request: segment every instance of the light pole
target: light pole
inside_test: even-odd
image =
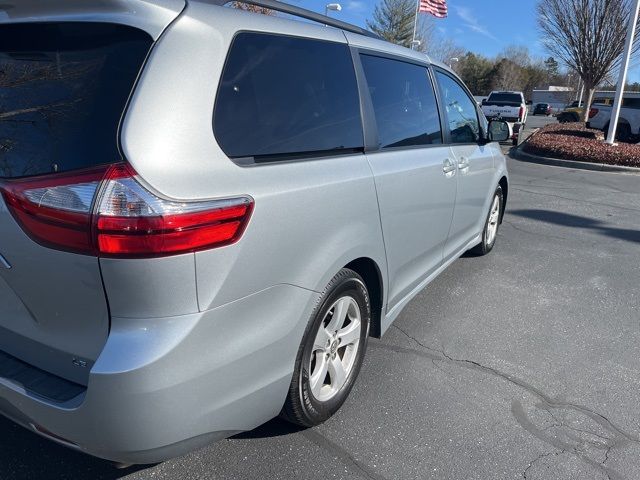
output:
[[[632,53],[636,26],[640,10],[640,0],[636,0],[632,4],[633,9],[630,13],[630,20],[625,47],[621,62],[619,79],[612,110],[606,143],[611,145],[614,144],[617,127],[626,81],[630,59]]]
[[[449,62],[449,66],[452,70],[452,62],[456,62],[457,63],[459,62],[459,58],[457,57],[453,57],[451,58],[450,58]]]
[[[334,11],[340,12],[342,9],[341,4],[337,3],[330,3],[325,5],[325,16],[329,16],[328,15],[329,10]]]

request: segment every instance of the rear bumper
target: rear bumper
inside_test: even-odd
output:
[[[318,294],[291,285],[278,285],[206,312],[186,316],[150,319],[112,318],[112,329],[104,349],[91,371],[87,389],[71,401],[57,403],[32,394],[14,381],[0,377],[0,413],[50,439],[96,456],[123,463],[153,463],[173,457],[238,432],[252,429],[277,415],[283,405],[290,382],[298,347]]]

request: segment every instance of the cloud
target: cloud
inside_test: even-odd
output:
[[[495,36],[484,27],[479,24],[475,16],[472,12],[470,8],[466,7],[458,6],[454,6],[457,14],[463,21],[466,27],[470,30],[487,37],[493,40],[498,40]]]

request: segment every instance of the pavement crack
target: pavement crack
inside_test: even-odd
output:
[[[529,463],[525,470],[523,471],[522,476],[524,480],[527,480],[529,471],[537,462],[547,457],[552,456],[557,456],[565,452],[562,449],[561,451],[557,451],[549,452],[541,454]]]
[[[442,349],[436,349],[427,345],[423,343],[419,340],[400,327],[392,323],[392,327],[396,329],[401,332],[401,333],[421,347],[434,353],[445,356]]]
[[[599,425],[606,431],[611,432],[613,438],[608,438],[593,432],[583,431],[581,432],[599,437],[605,441],[596,447],[606,448],[605,462],[599,462],[592,459],[583,451],[579,450],[580,438],[575,445],[548,436],[544,430],[537,427],[530,421],[521,405],[514,399],[512,406],[512,412],[518,423],[531,434],[562,452],[574,455],[590,466],[599,470],[611,480],[617,480],[622,478],[618,473],[605,465],[606,459],[612,449],[629,442],[640,443],[638,436],[626,432],[602,414],[585,406],[574,403],[557,400],[548,395],[538,388],[511,374],[503,372],[496,368],[484,365],[474,360],[456,358],[448,354],[443,347],[441,350],[428,346],[400,327],[395,325],[393,326],[422,349],[417,349],[379,343],[374,344],[380,348],[385,348],[396,352],[417,355],[433,361],[444,362],[473,370],[480,371],[501,379],[531,394],[539,399],[541,403],[535,406],[545,410],[561,425],[577,432],[582,431],[566,425],[552,414],[550,410],[571,410],[589,418]]]

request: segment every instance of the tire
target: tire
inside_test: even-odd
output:
[[[322,294],[306,329],[296,357],[295,367],[287,398],[280,416],[289,422],[305,427],[312,427],[325,421],[338,411],[350,393],[360,370],[366,350],[371,322],[371,302],[366,286],[361,276],[349,269],[342,269],[329,283]],[[341,318],[335,323],[334,318],[337,312],[342,312]]]
[[[471,253],[480,256],[488,254],[493,248],[495,244],[499,227],[503,213],[504,202],[502,188],[498,185],[491,202],[490,207],[482,234],[482,239],[480,243],[470,250]]]
[[[616,133],[616,139],[622,142],[624,142],[628,141],[632,134],[630,125],[627,123],[619,123],[618,126]]]
[[[630,125],[627,123],[623,123],[619,122],[616,131],[615,140],[619,141],[624,142],[628,140],[632,134]],[[610,127],[610,123],[607,123],[603,129],[604,134],[606,139]]]

